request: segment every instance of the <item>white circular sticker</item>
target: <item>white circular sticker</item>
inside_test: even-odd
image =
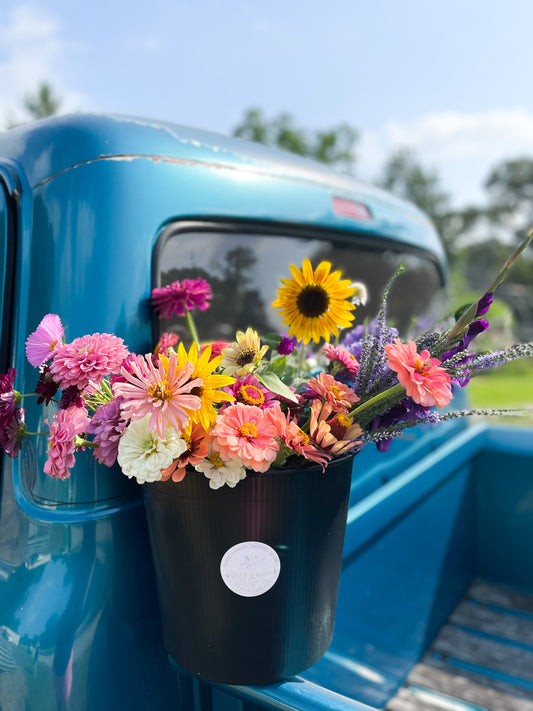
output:
[[[227,587],[239,596],[250,597],[261,595],[267,591],[274,585],[278,578],[281,566],[279,557],[275,550],[266,544],[255,541],[247,541],[235,545],[226,552],[222,558],[220,568],[222,578]]]

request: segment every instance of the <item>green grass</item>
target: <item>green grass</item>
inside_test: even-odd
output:
[[[472,408],[524,408],[531,409],[531,416],[515,418],[499,418],[499,422],[505,421],[533,425],[533,359],[525,359],[507,364],[501,367],[481,374],[472,379],[467,388]]]

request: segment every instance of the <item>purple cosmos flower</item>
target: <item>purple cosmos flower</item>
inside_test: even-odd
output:
[[[169,318],[174,314],[181,316],[185,316],[185,310],[189,311],[197,308],[202,311],[209,307],[209,301],[212,297],[210,285],[206,280],[200,278],[196,279],[185,279],[181,281],[176,281],[169,285],[159,288],[152,289],[151,300],[152,306],[160,318]]]
[[[43,318],[35,331],[29,335],[26,341],[26,354],[29,362],[35,367],[39,367],[53,356],[62,344],[62,340],[64,331],[59,316],[52,314],[48,314]]]

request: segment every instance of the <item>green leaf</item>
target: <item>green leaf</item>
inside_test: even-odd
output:
[[[298,403],[298,399],[289,387],[283,383],[275,373],[266,371],[260,374],[256,373],[260,381],[268,390],[293,402]]]
[[[276,374],[280,379],[285,372],[286,364],[286,356],[282,356],[271,361],[269,363],[261,372],[272,373]]]
[[[463,314],[465,313],[472,307],[473,303],[463,304],[454,314],[454,317],[456,322],[460,319]]]
[[[261,340],[269,346],[273,351],[275,348],[276,350],[282,339],[282,338],[279,334],[275,333],[271,333],[261,337]]]

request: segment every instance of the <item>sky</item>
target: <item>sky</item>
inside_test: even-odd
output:
[[[312,132],[347,123],[358,131],[356,178],[370,182],[378,179],[391,151],[407,147],[414,149],[424,167],[436,171],[455,208],[486,201],[483,183],[491,169],[501,160],[533,155],[533,53],[531,49],[532,0],[445,0],[271,0],[262,3],[249,0],[152,0],[144,3],[121,0],[0,0],[0,128],[25,117],[22,102],[46,80],[62,100],[62,112],[84,111],[149,117],[229,134],[250,107],[260,108],[269,119],[288,111],[297,125]]]

